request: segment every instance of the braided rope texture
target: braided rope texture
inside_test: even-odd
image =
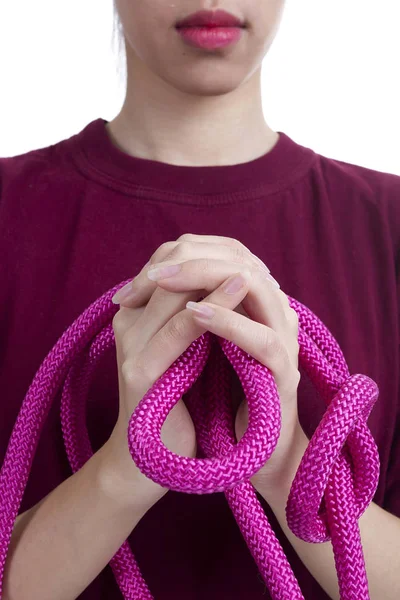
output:
[[[281,427],[280,401],[275,381],[269,369],[231,342],[207,332],[193,342],[148,391],[131,416],[127,432],[127,441],[132,458],[143,473],[154,481],[172,490],[198,494],[223,492],[273,600],[299,600],[304,598],[290,565],[249,480],[267,461],[276,447]],[[295,299],[288,297],[290,305],[299,316],[299,361],[326,405],[326,411],[309,444],[293,481],[286,508],[287,523],[294,534],[310,543],[332,542],[341,600],[370,600],[358,520],[372,500],[378,484],[380,466],[378,450],[366,422],[379,394],[377,384],[364,374],[350,375],[343,353],[331,333],[312,311]],[[98,362],[104,353],[116,345],[111,321],[119,308],[110,299],[129,279],[111,289],[87,308],[62,335],[40,366],[26,394],[12,432],[0,474],[0,599],[6,560],[13,528],[20,506],[39,438],[54,397],[61,388],[61,422],[66,451],[73,472],[78,471],[93,454],[85,420],[85,409],[89,387]],[[206,458],[192,458],[175,455],[161,442],[161,428],[173,406],[193,386],[193,392],[185,401],[194,423],[198,444]],[[149,600],[153,597],[126,540],[109,563],[125,600]],[[249,406],[249,427],[240,441],[236,441],[230,391],[230,379],[234,371],[238,375]],[[203,384],[201,390],[195,383],[200,377]]]

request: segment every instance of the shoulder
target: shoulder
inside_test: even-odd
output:
[[[400,204],[400,174],[396,174],[362,166],[336,158],[329,157],[308,146],[296,141],[292,137],[285,133],[289,141],[286,146],[292,154],[304,157],[306,179],[315,191],[335,196],[335,200],[339,201],[342,197],[345,202],[351,201],[352,198],[363,198],[366,202],[370,202],[380,209],[385,208],[387,204],[395,208]]]
[[[62,140],[54,144],[41,148],[36,149],[17,155],[10,157],[0,157],[0,171],[1,197],[5,197],[12,190],[25,187],[32,188],[36,184],[48,181],[53,177],[62,177],[63,173],[69,170],[73,170],[71,162],[67,160],[67,154],[65,151],[68,140]]]
[[[390,173],[381,171],[355,164],[317,154],[319,166],[326,179],[334,180],[345,185],[350,185],[371,194],[372,197],[378,202],[383,198],[395,197],[400,198],[400,175]]]
[[[349,214],[362,216],[366,211],[387,227],[392,237],[394,245],[400,250],[400,175],[374,169],[317,154],[314,164],[314,177],[318,180],[317,185],[337,202],[345,203],[344,208],[349,208]]]
[[[85,180],[75,166],[72,158],[73,154],[69,140],[72,138],[66,138],[53,144],[10,157],[0,157],[0,233],[17,227],[21,230],[28,228],[32,229],[53,211],[64,209],[68,210],[70,203],[63,201],[76,198],[85,187]]]

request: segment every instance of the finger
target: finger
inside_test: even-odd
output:
[[[135,328],[139,335],[143,340],[141,346],[147,344],[152,337],[161,329],[165,326],[172,317],[185,309],[188,301],[195,301],[207,295],[205,291],[179,292],[175,293],[164,290],[158,287],[144,307],[140,320]],[[126,309],[130,311],[136,309]]]
[[[140,352],[136,352],[136,340],[142,326],[141,320],[144,316],[137,320],[125,338],[124,355],[127,370],[133,379],[138,376],[149,382],[154,381],[162,375],[170,366],[205,330],[204,326],[193,318],[190,310],[184,306],[180,312],[170,314],[168,319],[163,326],[155,331],[153,336],[145,345]],[[217,300],[226,308],[233,309],[240,303],[247,292],[251,276],[249,272],[242,272],[235,275],[222,285],[220,290],[216,290],[205,298]],[[223,290],[225,284],[234,280],[238,274],[242,279],[242,286],[237,292],[229,294]],[[155,323],[150,319],[146,319],[149,324]],[[164,321],[166,317],[164,313],[162,318]]]
[[[187,292],[172,292],[158,288],[154,293],[145,307],[142,313],[140,321],[135,329],[140,329],[139,336],[147,341],[141,343],[141,348],[155,335],[176,315],[186,309],[187,301],[196,301],[202,298],[214,298],[214,301],[231,306],[230,294],[227,295],[223,290],[226,279],[235,279],[235,276],[241,275],[246,283],[247,290],[253,276],[248,268],[243,268],[241,273],[234,272],[233,277],[225,278],[220,286],[220,291],[214,290],[210,290],[216,295],[208,294],[206,290],[202,290],[201,292],[197,289]]]
[[[194,294],[189,300],[198,300],[200,295],[205,296],[220,287],[227,278],[238,272],[249,273],[251,277],[248,293],[243,300],[242,304],[249,303],[248,296],[250,296],[254,307],[258,308],[258,312],[254,311],[259,320],[284,336],[286,335],[288,326],[283,303],[276,294],[277,289],[267,277],[270,275],[259,270],[243,265],[212,259],[200,259],[183,263],[179,274],[159,282],[159,284],[169,288],[164,295],[157,290],[149,301],[143,316],[145,324],[147,330],[153,329],[154,334],[159,324],[160,315],[164,314],[165,324],[170,317],[164,306],[168,304],[175,313],[183,309],[185,298],[184,294],[190,292]],[[181,295],[170,300],[168,294]]]
[[[196,305],[196,309],[206,307],[211,311],[208,316],[203,316],[192,309],[193,320],[204,326],[205,329],[217,335],[234,343],[270,369],[281,395],[288,394],[298,387],[299,372],[291,360],[286,346],[280,335],[273,329],[265,325],[256,322],[228,308],[204,300]]]
[[[122,359],[124,356],[124,351],[122,341],[128,332],[140,318],[145,309],[144,307],[140,307],[131,309],[122,306],[114,316],[112,321],[112,325],[115,336],[115,341],[117,357]],[[144,336],[137,336],[136,343],[139,351],[145,343]]]
[[[239,247],[247,251],[262,268],[267,270],[267,272],[270,272],[266,264],[255,254],[251,252],[249,248],[245,246],[242,242],[234,238],[224,236],[206,235],[187,234],[183,234],[177,239],[180,241],[209,242],[217,244],[221,244],[233,247]]]
[[[217,258],[213,256],[212,258],[203,257],[185,261],[179,264],[173,265],[167,265],[163,262],[159,267],[150,269],[146,275],[151,279],[156,281],[162,288],[176,292],[179,291],[186,291],[196,289],[204,289],[210,292],[214,289],[237,270],[246,269],[261,271],[259,268],[245,262],[240,263],[232,260]],[[264,278],[279,289],[279,285],[270,274],[262,271]]]
[[[252,277],[248,293],[242,302],[244,310],[251,319],[257,322],[268,326],[276,331],[281,337],[287,341],[291,358],[294,364],[298,365],[298,322],[297,313],[290,307],[287,295],[278,288],[274,288],[270,285],[276,283],[270,273],[265,273],[257,269],[251,269]],[[205,290],[210,293],[214,289],[220,286],[223,281],[237,270],[248,269],[245,265],[214,259],[201,258],[187,261],[178,265],[179,271],[173,275],[158,280],[158,285],[173,292],[182,292],[192,290]],[[166,268],[162,266],[158,276],[164,277]]]
[[[158,285],[172,292],[183,292],[193,290],[204,290],[209,293],[217,288],[229,277],[238,271],[247,270],[248,266],[230,262],[213,259],[206,259],[202,258],[181,263],[179,272],[165,279],[158,280]],[[249,291],[243,301],[243,307],[251,318],[269,326],[284,335],[287,328],[287,319],[285,314],[284,303],[275,293],[279,291],[275,284],[275,280],[270,274],[258,269],[251,268],[252,279],[249,287]]]
[[[203,242],[185,242],[174,243],[168,242],[162,245],[152,257],[149,264],[144,266],[140,272],[134,279],[129,286],[129,295],[122,296],[119,292],[113,297],[113,302],[129,307],[138,306],[147,302],[157,287],[155,282],[147,277],[148,272],[153,269],[159,267],[174,266],[178,267],[187,260],[193,260],[197,258],[216,258],[240,264],[245,264],[252,265],[256,268],[264,269],[268,273],[269,271],[261,261],[253,255],[243,246],[239,244],[229,246]],[[167,255],[168,253],[169,258],[155,264],[154,259],[158,253],[158,258],[162,254]],[[171,244],[175,244],[172,248]]]
[[[256,254],[252,253],[248,247],[238,240],[234,238],[224,236],[191,234],[187,233],[182,235],[175,242],[169,242],[165,243],[171,246],[170,250],[179,243],[184,242],[210,243],[220,245],[224,245],[234,247],[239,247],[243,250],[245,250],[257,260],[260,265],[268,270],[268,268],[265,264]],[[166,258],[167,256],[160,247],[152,258],[150,262],[160,262]]]
[[[298,339],[299,329],[299,322],[298,315],[295,310],[291,308],[287,295],[282,290],[274,289],[274,303],[268,303],[265,298],[264,283],[260,277],[255,276],[253,283],[242,303],[246,317],[247,317],[258,323],[266,325],[274,329],[282,338],[289,352],[289,356],[296,368],[298,368],[299,358],[299,343]]]
[[[151,257],[149,262],[153,265],[170,259],[176,257],[181,261],[182,257],[193,258],[197,256],[201,256],[201,254],[192,254],[192,247],[201,244],[209,246],[228,246],[232,251],[236,251],[242,254],[246,254],[262,267],[269,271],[268,267],[242,243],[232,238],[219,236],[205,235],[183,234],[175,241],[164,242],[155,252]]]
[[[187,255],[187,259],[199,257],[202,254],[191,254],[191,246],[184,247],[185,242],[193,245],[198,244],[203,244],[203,249],[205,244],[209,245],[227,246],[240,255],[244,253],[246,255],[263,269],[270,272],[267,266],[261,259],[250,251],[243,243],[236,239],[222,236],[208,235],[182,234],[176,242],[168,242],[159,247],[151,258],[149,262],[153,265],[166,260],[172,260],[176,255],[181,263],[181,257]]]

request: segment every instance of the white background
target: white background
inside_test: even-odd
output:
[[[263,65],[263,92],[265,116],[270,126],[322,154],[378,170],[400,174],[400,0],[287,0],[286,9],[279,33]],[[54,143],[79,131],[91,120],[101,117],[110,120],[120,111],[125,91],[123,54],[119,59],[117,42],[113,37],[113,0],[0,0],[0,156],[11,156]]]

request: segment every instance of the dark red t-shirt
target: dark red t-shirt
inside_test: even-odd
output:
[[[237,238],[268,265],[284,292],[305,304],[325,323],[342,347],[351,373],[365,373],[379,385],[380,397],[368,421],[381,455],[381,475],[375,502],[400,517],[399,293],[400,177],[330,159],[296,143],[282,132],[273,150],[256,160],[232,166],[187,167],[132,157],[116,147],[109,137],[101,117],[67,140],[17,156],[0,159],[0,390],[0,464],[24,395],[41,363],[66,328],[97,298],[119,282],[134,276],[162,242],[177,239],[183,233],[212,234]],[[148,512],[131,535],[130,543],[155,600],[222,600],[266,600],[265,586],[222,494],[199,496],[170,492]],[[61,436],[58,401],[51,408],[36,454],[21,510],[27,510],[71,474]],[[118,408],[118,387],[115,355],[107,356],[93,383],[88,403],[88,426],[96,450],[110,435]],[[300,422],[308,436],[312,435],[324,411],[323,403],[304,374],[299,385]],[[287,543],[269,509],[264,503],[307,599],[322,600],[328,598]],[[122,598],[108,566],[79,598],[86,600]]]

